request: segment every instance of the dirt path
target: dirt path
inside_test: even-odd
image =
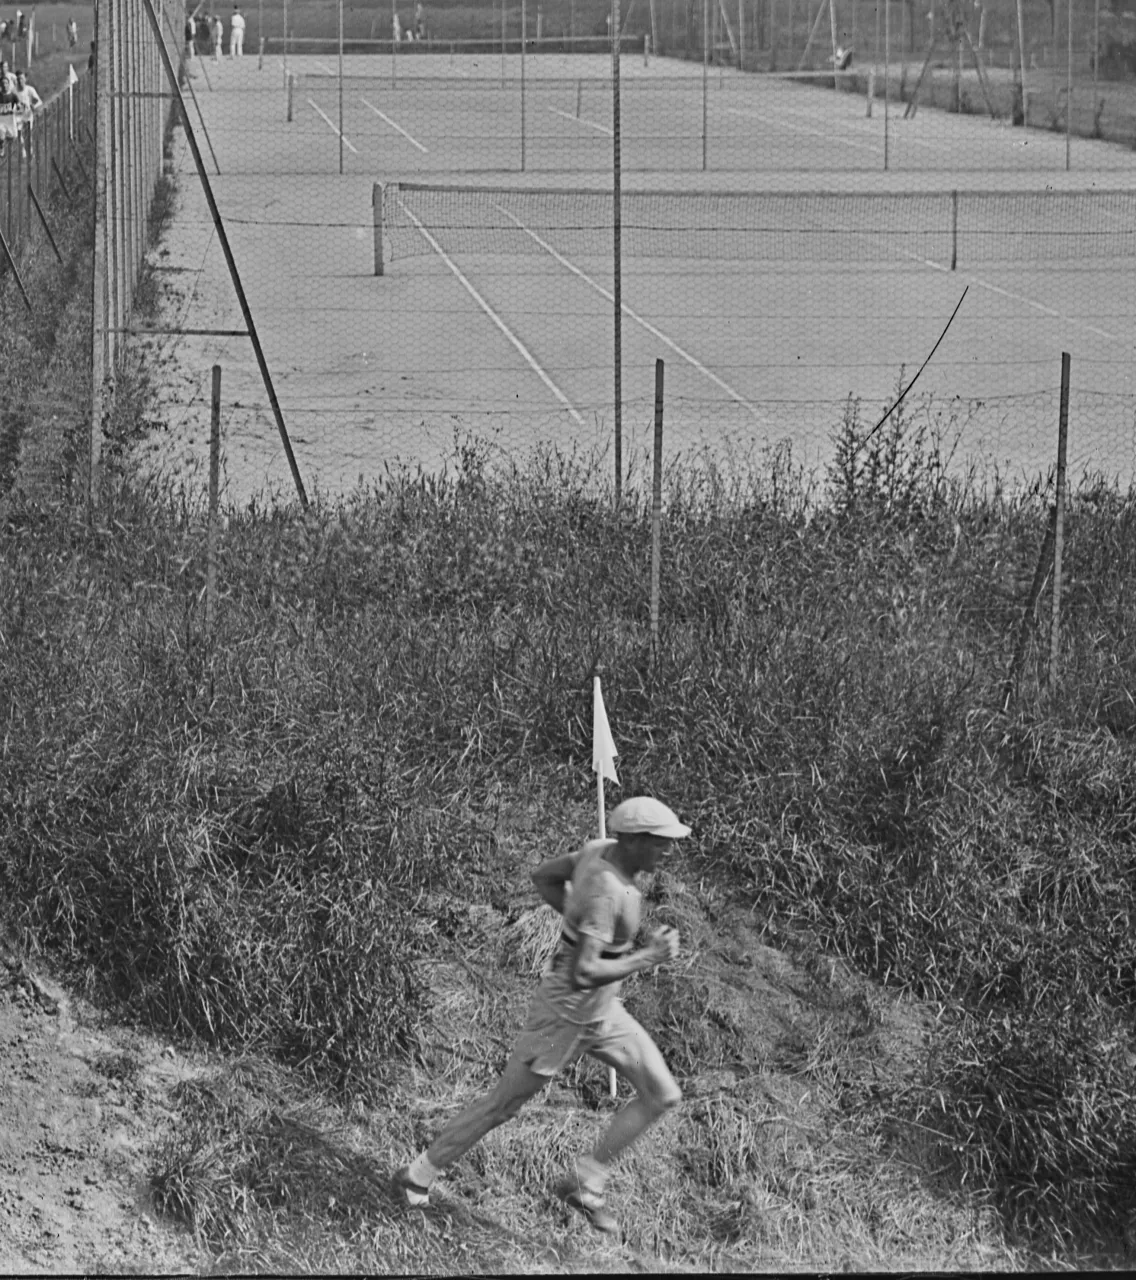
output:
[[[147,1155],[160,1140],[169,1119],[169,1093],[195,1069],[173,1050],[125,1028],[109,1026],[85,1003],[70,997],[40,971],[0,955],[0,1274],[122,1272],[161,1273],[199,1271],[205,1263],[188,1234],[177,1234],[157,1221],[148,1202]]]

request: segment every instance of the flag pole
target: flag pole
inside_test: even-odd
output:
[[[615,781],[614,758],[616,753],[603,703],[600,678],[597,673],[593,678],[593,765],[597,778],[597,802],[599,839],[606,839],[606,823],[604,789],[605,768],[611,768],[611,776]],[[609,1094],[613,1101],[617,1096],[617,1077],[614,1068],[608,1066]]]

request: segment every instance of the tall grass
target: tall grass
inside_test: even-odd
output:
[[[0,637],[3,652],[0,883],[10,913],[151,1021],[222,1044],[266,1049],[354,1096],[381,1092],[385,1067],[423,1044],[430,1000],[417,959],[463,928],[455,903],[487,899],[511,921],[521,914],[500,882],[500,795],[538,785],[583,800],[590,785],[590,675],[601,662],[625,793],[657,792],[694,821],[701,873],[757,907],[773,941],[802,932],[879,980],[943,1005],[933,1057],[902,1105],[974,1184],[997,1194],[1009,1222],[1050,1239],[1118,1220],[1132,1181],[1133,802],[1133,496],[1086,476],[1072,497],[1067,525],[1064,660],[1058,688],[1045,688],[1045,637],[1036,627],[1009,706],[1003,686],[1047,517],[1047,484],[1009,491],[996,473],[960,475],[949,459],[963,419],[921,404],[868,439],[853,403],[836,434],[831,472],[810,478],[781,450],[727,472],[704,457],[685,458],[667,472],[663,607],[657,662],[649,663],[649,506],[635,483],[617,511],[590,461],[546,451],[493,466],[478,441],[461,441],[445,474],[399,473],[341,500],[230,511],[221,546],[222,597],[214,643],[203,640],[204,537],[199,508],[183,493],[117,481],[91,529],[15,518],[2,538]]]

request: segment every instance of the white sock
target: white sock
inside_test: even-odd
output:
[[[441,1171],[431,1164],[424,1151],[409,1165],[408,1174],[409,1178],[415,1185],[428,1188]]]
[[[581,1188],[602,1196],[604,1191],[608,1172],[608,1168],[589,1154],[578,1157],[576,1163],[577,1178]]]

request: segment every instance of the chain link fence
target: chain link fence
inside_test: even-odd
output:
[[[667,28],[650,38],[651,5],[623,27],[617,96],[611,56],[569,36],[467,42],[445,26],[446,10],[427,13],[430,37],[403,46],[344,21],[316,28],[308,11],[293,5],[291,35],[266,20],[253,57],[199,52],[191,68],[187,106],[300,473],[313,490],[353,488],[401,465],[437,469],[465,439],[505,458],[548,445],[632,461],[653,437],[656,358],[666,361],[665,445],[669,455],[709,452],[730,466],[788,446],[801,465],[823,472],[842,433],[871,427],[919,372],[905,409],[941,442],[955,469],[1023,479],[1052,467],[1062,352],[1071,352],[1070,470],[1131,479],[1136,406],[1127,357],[1136,317],[1136,152],[1101,139],[1079,138],[1070,171],[1063,134],[960,112],[937,100],[940,67],[912,60],[906,100],[896,89],[884,122],[882,90],[835,92],[836,72],[764,73],[744,53],[769,33],[747,7],[733,66],[711,40],[702,65],[669,56]],[[178,371],[161,389],[171,429],[152,453],[155,468],[204,468],[211,365],[220,363],[228,493],[235,498],[294,487],[264,374],[240,331],[241,314],[191,152],[180,134],[174,144],[181,204],[162,264],[169,287],[160,356]],[[618,136],[621,184],[618,237],[611,169]],[[981,49],[998,49],[1001,27],[986,17]],[[810,24],[823,34],[829,11],[810,7]],[[872,75],[857,56],[847,74]]]
[[[366,485],[394,466],[438,468],[468,439],[506,458],[549,445],[622,459],[621,482],[653,435],[656,359],[666,362],[665,446],[670,456],[705,452],[730,465],[787,447],[803,467],[824,470],[841,435],[871,427],[918,374],[904,407],[942,442],[954,468],[1024,478],[1052,466],[1061,353],[1071,352],[1070,469],[1131,480],[1136,412],[1129,357],[1136,320],[1136,152],[1066,113],[1069,135],[1041,126],[1035,107],[1058,59],[1074,81],[1073,101],[1099,91],[1111,104],[1099,118],[1120,120],[1123,15],[1077,13],[1063,28],[1034,5],[1010,6],[936,8],[936,24],[913,25],[912,6],[765,4],[622,7],[618,88],[602,6],[425,7],[418,39],[393,42],[393,20],[418,33],[413,9],[320,11],[299,2],[248,5],[244,57],[233,56],[227,20],[219,43],[177,5],[118,0],[100,10],[107,25],[98,65],[109,89],[83,125],[100,144],[92,419],[98,423],[128,340],[150,349],[166,429],[143,446],[149,467],[181,476],[207,467],[212,365],[222,365],[221,417],[229,498]],[[147,250],[146,222],[172,113],[166,164],[177,185],[176,214],[149,267],[159,310],[139,321],[132,292]],[[1021,87],[1024,114],[960,111],[959,50],[965,74]],[[832,67],[833,26],[846,66]],[[620,203],[611,180],[619,153]]]
[[[10,100],[0,106],[0,150],[0,363],[4,367],[0,397],[0,500],[16,485],[56,495],[67,468],[63,454],[67,426],[90,412],[89,378],[72,366],[65,377],[54,377],[52,353],[37,350],[37,332],[65,308],[68,293],[77,285],[71,274],[76,242],[89,229],[92,197],[94,80],[84,62],[61,90],[44,92],[38,106]],[[38,60],[27,61],[28,42],[22,40],[12,48],[3,45],[5,61],[26,71],[29,84],[40,79]],[[85,320],[89,353],[89,308]],[[89,280],[79,287],[90,297]]]

